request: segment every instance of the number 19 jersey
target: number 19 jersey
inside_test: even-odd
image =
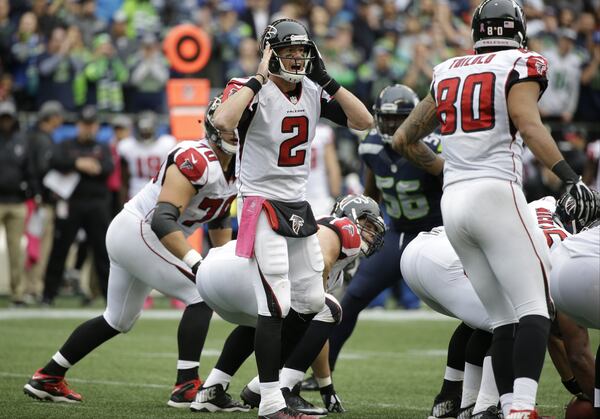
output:
[[[444,186],[464,180],[483,178],[493,178],[509,180],[521,184],[522,178],[522,162],[523,140],[512,123],[508,112],[507,99],[510,88],[519,82],[530,81],[539,82],[542,94],[547,85],[546,75],[548,68],[545,58],[534,52],[521,49],[512,49],[490,53],[458,57],[447,60],[434,68],[431,93],[436,103],[436,112],[441,125],[441,131],[443,146],[442,154],[445,160],[444,173]]]
[[[310,148],[321,112],[321,98],[325,95],[320,87],[305,77],[298,96],[288,96],[279,89],[276,84],[269,80],[255,96],[249,104],[249,111],[244,114],[237,128],[239,141],[237,157],[237,174],[239,191],[242,196],[260,196],[270,199],[288,202],[297,202],[306,200],[306,185],[311,163]],[[243,86],[247,79],[232,79],[228,84],[223,95],[223,101]]]

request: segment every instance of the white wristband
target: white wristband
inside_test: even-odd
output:
[[[201,257],[200,253],[193,249],[190,249],[185,255],[182,259],[183,261],[188,267],[192,268],[194,265],[202,260],[202,255]]]

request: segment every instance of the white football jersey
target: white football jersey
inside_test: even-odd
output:
[[[298,202],[306,199],[306,185],[310,169],[311,157],[310,147],[314,137],[321,110],[321,98],[329,98],[320,87],[305,77],[302,82],[301,92],[299,97],[285,95],[270,79],[253,98],[248,106],[251,113],[250,117],[240,121],[237,128],[239,143],[237,158],[237,174],[239,191],[242,196],[260,196],[270,199],[288,202]],[[241,88],[248,79],[232,79],[228,84],[223,95],[224,100]]]
[[[226,179],[219,161],[206,139],[198,141],[185,141],[178,144],[169,152],[158,174],[152,182],[147,183],[141,191],[125,204],[125,208],[150,222],[163,184],[167,168],[173,164],[177,166],[180,172],[187,178],[197,191],[177,221],[186,237],[198,228],[198,223],[205,223],[224,216],[229,213],[230,206],[236,195],[237,191],[234,178]]]
[[[325,157],[325,152],[327,145],[335,143],[335,137],[333,129],[328,125],[321,123],[317,125],[315,137],[311,145],[311,155],[310,173],[308,179],[306,190],[306,198],[310,204],[316,216],[326,215],[330,213],[333,206],[333,199],[330,193],[328,176]]]
[[[539,81],[542,92],[547,84],[547,63],[544,57],[534,52],[518,49],[512,49],[485,54],[472,55],[453,58],[445,61],[434,68],[431,92],[436,102],[436,109],[444,144],[442,154],[445,160],[444,171],[444,186],[464,180],[483,178],[494,178],[512,181],[521,185],[523,140],[510,121],[507,106],[507,97],[510,87],[516,83],[524,81]]]
[[[132,137],[125,138],[117,144],[117,152],[127,163],[130,175],[129,182],[129,197],[131,198],[136,194],[152,179],[157,175],[161,167],[162,161],[167,154],[176,144],[176,139],[170,135],[163,135],[154,141],[139,141]]]
[[[550,250],[551,251],[557,248],[571,234],[563,228],[563,226],[558,223],[553,216],[556,210],[556,199],[551,196],[547,196],[527,204],[537,221],[539,229],[544,235]]]
[[[597,226],[574,235],[570,238],[562,242],[561,248],[569,254],[571,258],[578,257],[593,257],[597,258],[600,265],[600,227]]]

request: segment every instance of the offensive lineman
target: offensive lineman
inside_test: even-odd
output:
[[[260,379],[261,402],[259,412],[260,418],[283,419],[295,414],[287,408],[278,382],[282,322],[291,310],[302,315],[314,315],[322,309],[325,299],[322,283],[323,260],[316,235],[317,227],[310,205],[305,201],[307,179],[310,168],[310,147],[319,117],[324,117],[338,124],[361,130],[369,128],[373,120],[365,106],[353,95],[328,75],[323,62],[305,27],[294,19],[280,19],[267,26],[261,38],[260,47],[262,58],[255,76],[245,79],[232,79],[225,88],[223,103],[215,114],[215,126],[220,130],[230,132],[236,130],[240,140],[237,166],[241,217],[236,250],[238,256],[255,259],[260,275],[255,278],[254,285],[259,315],[256,323],[255,352]]]
[[[202,259],[201,255],[190,247],[185,238],[201,224],[208,223],[211,240],[218,246],[231,240],[231,227],[227,225],[230,205],[236,194],[233,172],[234,164],[232,157],[236,150],[237,140],[229,134],[223,134],[214,129],[211,118],[220,101],[217,97],[211,103],[205,119],[207,138],[199,141],[188,141],[180,143],[170,151],[157,176],[129,201],[112,222],[107,233],[106,243],[110,261],[107,306],[103,314],[78,326],[60,349],[43,368],[38,370],[24,387],[24,393],[36,399],[77,403],[82,401],[82,396],[69,388],[64,378],[67,371],[89,353],[112,337],[130,330],[141,313],[145,297],[154,289],[185,302],[187,306],[180,321],[178,331],[178,346],[177,379],[168,404],[174,407],[188,407],[194,399],[199,386],[198,369],[204,339],[198,339],[199,331],[206,331],[213,312],[203,301],[193,283],[197,269]]]
[[[256,322],[257,305],[252,301],[253,289],[249,277],[260,275],[256,260],[237,257],[234,253],[235,244],[231,242],[220,248],[211,250],[203,262],[198,272],[197,287],[206,303],[224,319],[240,326],[233,330],[226,342],[218,362],[199,391],[196,400],[190,408],[194,411],[226,411],[243,410],[225,392],[232,377],[253,350],[254,326]],[[319,219],[319,228],[317,234],[324,258],[323,285],[329,292],[342,285],[344,268],[362,254],[367,257],[371,256],[383,245],[385,225],[377,203],[364,195],[349,195],[337,202],[332,215]],[[310,322],[305,322],[303,328],[285,321],[283,334],[285,361],[280,378],[284,396],[288,406],[308,414],[326,414],[328,410],[344,411],[332,385],[323,396],[327,410],[317,408],[291,391],[302,379],[307,368],[324,345],[334,324],[338,323],[342,314],[339,304],[333,295],[326,294],[326,305]],[[257,378],[242,390],[241,398],[250,406],[258,407],[261,396]]]
[[[535,400],[549,333],[548,250],[539,236],[534,235],[535,221],[528,212],[521,185],[523,141],[530,148],[535,156],[564,182],[573,199],[571,213],[587,222],[596,211],[592,193],[563,158],[554,141],[541,122],[536,103],[547,85],[547,62],[541,55],[526,50],[526,29],[525,18],[519,5],[512,0],[486,0],[476,9],[472,21],[472,33],[476,55],[452,58],[435,67],[430,95],[423,99],[394,135],[394,148],[418,165],[436,176],[444,171],[444,189],[441,206],[447,234],[492,321],[494,333],[491,351],[494,373],[506,419],[536,419]],[[420,139],[440,125],[444,143],[443,159],[433,153]]]

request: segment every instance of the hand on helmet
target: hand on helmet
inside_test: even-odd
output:
[[[557,203],[557,214],[570,221],[574,220],[578,221],[581,225],[585,225],[597,218],[600,214],[600,195],[597,191],[592,191],[580,178],[577,183],[568,181],[567,186],[566,193],[561,196]]]
[[[323,87],[332,79],[327,72],[326,68],[318,49],[315,45],[311,52],[313,56],[311,63],[311,69],[309,73],[307,73],[307,77],[311,80]]]
[[[264,77],[263,84],[268,80],[269,70],[269,61],[272,55],[272,50],[270,44],[266,42],[266,45],[263,51],[262,58],[260,62],[257,70],[257,74],[259,74]]]

